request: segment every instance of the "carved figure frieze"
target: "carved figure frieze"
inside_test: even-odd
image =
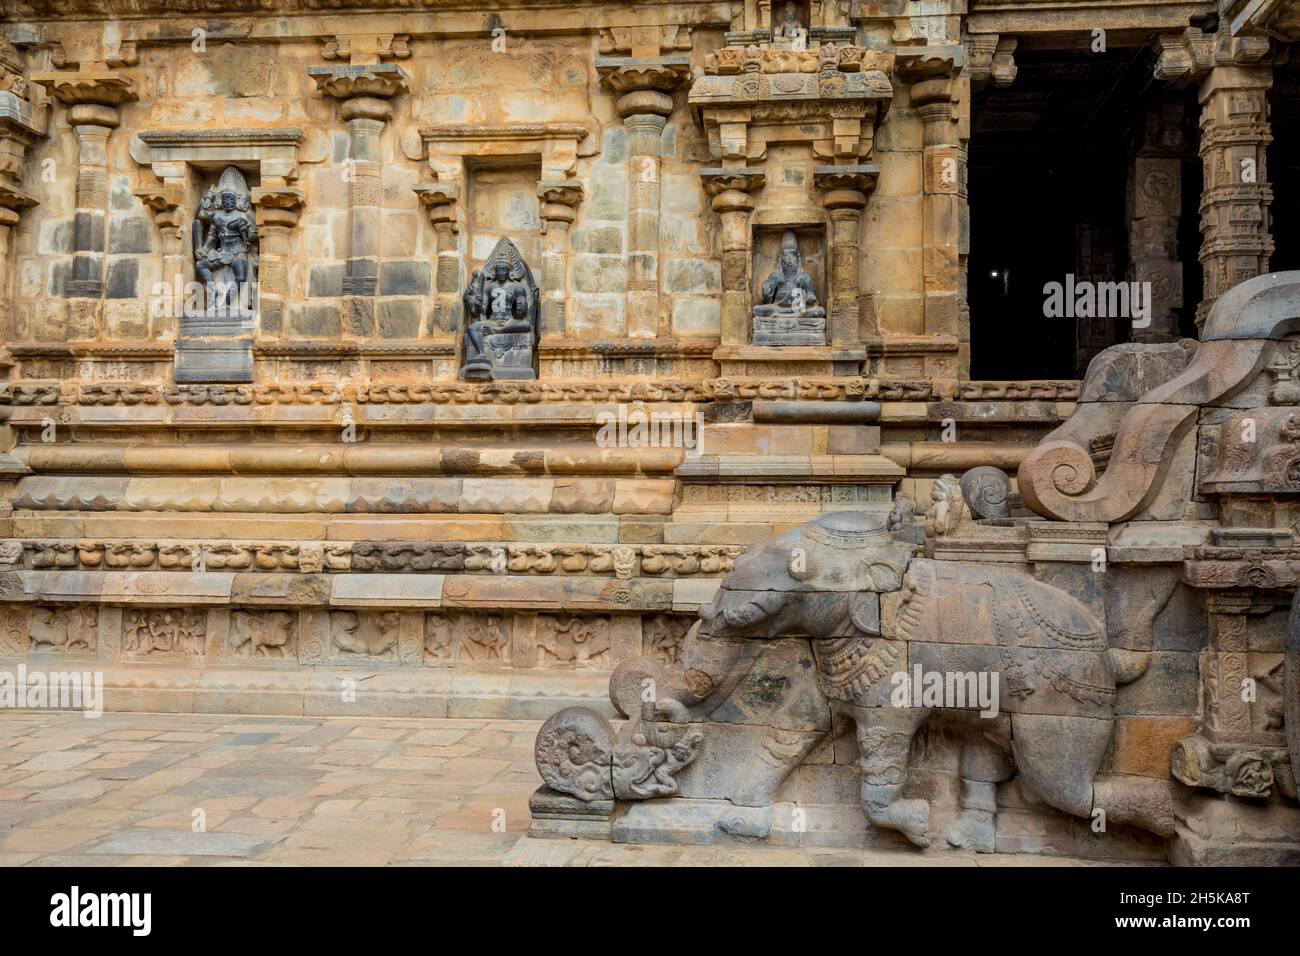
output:
[[[931,381],[906,379],[885,380],[849,377],[829,379],[767,379],[760,381],[725,378],[697,381],[547,382],[529,381],[422,383],[373,381],[367,384],[334,383],[274,383],[251,385],[187,384],[173,385],[121,382],[55,382],[25,381],[0,383],[0,405],[25,406],[60,405],[110,406],[123,405],[214,405],[423,404],[505,404],[587,401],[705,401],[713,399],[741,399],[926,401],[937,397]],[[959,383],[957,397],[964,401],[1076,400],[1079,394],[1078,382],[1021,382],[983,381]]]
[[[561,666],[604,669],[610,665],[611,625],[608,616],[599,617],[543,614],[538,616],[536,636],[539,666]]]
[[[150,609],[127,608],[123,616],[123,652],[129,656],[196,657],[204,655],[207,629],[207,612],[192,608]]]
[[[231,613],[229,638],[227,649],[229,657],[253,660],[274,659],[278,660],[297,659],[295,640],[297,617],[295,613],[288,611],[256,611],[236,610]]]
[[[32,651],[55,650],[67,653],[81,652],[94,655],[98,648],[98,633],[100,610],[95,606],[71,607],[54,607],[38,605],[32,608],[30,624],[30,645]]]

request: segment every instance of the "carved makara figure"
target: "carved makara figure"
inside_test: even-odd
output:
[[[539,300],[537,287],[531,272],[514,244],[504,236],[498,242],[480,270],[474,270],[464,296],[464,301],[468,323],[465,334],[465,359],[459,377],[469,380],[505,379],[531,379],[536,377],[534,357],[537,336]]]
[[[251,309],[257,262],[257,226],[251,211],[251,195],[242,173],[234,166],[225,169],[218,182],[203,197],[193,227],[193,245],[196,274],[205,285],[207,311],[247,313]]]
[[[810,274],[803,268],[802,258],[794,231],[785,231],[782,240],[777,267],[762,284],[761,303],[754,305],[754,345],[825,345],[825,309],[819,306]]]

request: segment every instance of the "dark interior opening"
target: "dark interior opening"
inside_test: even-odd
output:
[[[1270,264],[1271,271],[1300,270],[1300,230],[1294,226],[1300,219],[1300,67],[1290,64],[1275,69],[1273,86],[1269,93],[1270,119],[1273,139],[1267,151],[1268,176],[1274,196],[1271,208],[1272,233],[1275,247]]]
[[[1080,378],[1097,351],[1130,338],[1129,323],[1121,319],[1047,315],[1045,285],[1076,280],[1117,282],[1129,280],[1127,186],[1132,155],[1146,134],[1148,106],[1172,93],[1153,79],[1153,55],[1149,49],[1124,48],[1096,54],[1087,50],[1017,50],[1017,79],[1006,88],[989,87],[973,96],[968,180],[971,223],[968,288],[971,323],[972,379]],[[1195,151],[1196,103],[1187,89],[1192,105],[1181,112],[1185,138],[1182,214],[1177,235],[1185,293],[1179,324],[1195,330],[1191,317],[1199,297],[1198,231],[1199,167]]]

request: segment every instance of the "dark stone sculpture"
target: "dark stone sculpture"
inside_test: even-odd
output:
[[[459,376],[465,380],[536,379],[535,359],[539,309],[538,289],[531,272],[514,243],[502,236],[481,269],[473,271],[464,299],[468,324],[465,334],[465,360]]]
[[[223,314],[248,314],[251,309],[257,257],[257,226],[251,211],[251,197],[247,184],[239,170],[232,166],[223,172],[218,183],[205,193],[193,224],[193,244],[196,274],[205,285],[207,312]]]
[[[216,184],[206,191],[191,227],[196,278],[203,283],[202,301],[196,309],[187,298],[176,342],[173,375],[176,382],[251,382],[253,378],[252,342],[258,302],[257,286],[259,257],[257,225],[251,209],[251,195],[243,174],[235,166],[225,168]]]
[[[753,307],[754,323],[753,344],[777,346],[794,345],[824,345],[826,341],[825,309],[819,306],[810,275],[803,266],[794,231],[787,231],[783,236],[778,266],[766,279],[762,288],[762,302]]]

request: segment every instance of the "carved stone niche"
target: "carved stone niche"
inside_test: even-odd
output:
[[[752,343],[757,346],[823,346],[827,343],[826,296],[826,232],[824,226],[790,225],[758,225],[754,232],[753,294],[754,298]]]
[[[252,382],[253,376],[252,342],[257,333],[278,330],[287,293],[288,239],[306,195],[297,185],[299,152],[305,136],[299,128],[235,130],[154,130],[137,132],[131,143],[131,156],[148,170],[135,194],[153,211],[161,236],[170,315],[177,317],[174,375],[176,382]]]
[[[714,354],[724,375],[801,374],[858,374],[866,357],[860,334],[860,299],[857,284],[860,219],[879,172],[872,159],[876,123],[892,101],[894,55],[822,39],[805,49],[778,47],[772,40],[730,45],[705,56],[704,73],[693,82],[688,100],[707,136],[709,149],[718,164],[700,170],[724,229],[722,342]],[[795,231],[800,258],[822,252],[820,281],[811,282],[821,314],[773,316],[763,289],[772,271],[749,246],[758,227]],[[817,226],[819,239],[807,245],[797,230]]]
[[[494,232],[474,228],[477,177],[485,173],[507,175],[526,169],[535,170],[540,232],[533,241],[541,261],[529,264],[528,273],[536,273],[534,349],[565,335],[565,309],[570,227],[583,196],[582,182],[576,177],[577,160],[598,153],[600,138],[595,127],[577,123],[515,123],[507,124],[442,124],[423,127],[402,141],[407,158],[427,160],[435,180],[415,187],[427,209],[438,239],[438,301],[439,327],[449,332],[457,325],[453,320],[469,291],[470,269],[454,264],[453,256],[466,261],[484,261],[507,230],[525,261],[534,257],[529,243],[507,223],[496,223]],[[456,296],[452,280],[466,282],[461,296]],[[534,361],[527,377],[536,377]]]

